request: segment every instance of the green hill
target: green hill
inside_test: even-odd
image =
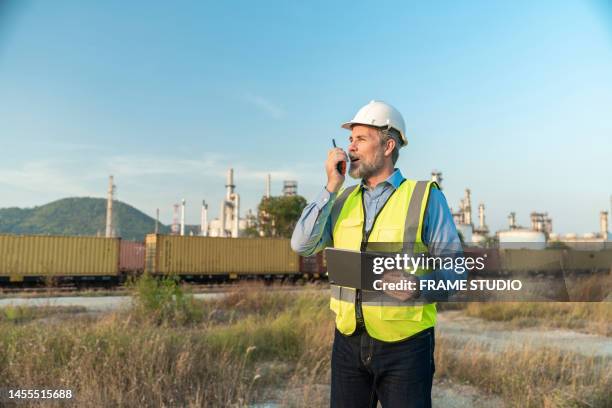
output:
[[[106,200],[101,198],[85,198],[65,198],[42,206],[31,208],[8,208],[0,209],[0,233],[56,235],[70,235],[87,236],[104,235],[106,218]],[[155,219],[129,205],[116,200],[113,205],[113,219],[116,231],[116,235],[128,240],[143,240],[145,235],[154,231]],[[169,227],[160,224],[160,233],[169,233]]]

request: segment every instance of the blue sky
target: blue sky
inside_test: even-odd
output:
[[[159,206],[163,222],[171,221],[172,204],[185,197],[188,204],[187,223],[199,223],[199,202],[206,198],[215,217],[223,194],[225,169],[233,166],[243,208],[255,208],[264,190],[265,173],[272,173],[274,194],[280,194],[283,179],[298,179],[300,193],[311,200],[326,182],[322,166],[333,137],[345,147],[348,134],[338,126],[370,99],[382,99],[395,105],[405,115],[410,145],[401,151],[399,166],[408,178],[427,178],[434,167],[444,172],[444,192],[454,208],[466,187],[471,188],[474,208],[481,201],[487,205],[487,223],[494,229],[505,227],[507,213],[516,211],[519,224],[528,225],[529,211],[549,211],[556,233],[598,231],[599,210],[609,209],[612,177],[612,8],[599,1],[481,2],[211,2],[89,2],[23,1],[0,9],[0,207],[38,205],[67,196],[104,196],[109,173],[115,175],[119,198],[152,215]]]

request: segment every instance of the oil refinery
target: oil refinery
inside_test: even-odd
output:
[[[503,244],[527,244],[531,249],[544,248],[549,244],[557,243],[576,248],[609,242],[611,238],[608,220],[609,211],[599,212],[600,231],[582,234],[573,233],[559,234],[553,232],[553,221],[547,212],[534,211],[530,213],[530,225],[527,227],[517,224],[517,214],[513,212],[508,213],[508,228],[492,232],[486,223],[485,202],[478,203],[478,221],[475,225],[472,215],[472,191],[466,187],[463,199],[459,200],[458,211],[450,209],[457,229],[465,243],[469,245],[484,246],[491,240]],[[219,216],[209,221],[208,217],[209,205],[204,199],[201,204],[200,223],[196,235],[207,237],[221,237],[236,238],[245,236],[245,231],[256,225],[257,214],[249,208],[245,215],[241,216],[240,199],[234,179],[234,171],[231,167],[226,174],[225,195],[219,206]],[[173,219],[171,227],[172,235],[186,235],[185,215],[186,200],[182,198],[181,202],[173,205]],[[106,224],[106,237],[114,237],[116,228],[112,217],[114,195],[116,191],[113,176],[109,176]],[[282,194],[286,196],[297,196],[297,180],[284,180]],[[431,173],[431,180],[437,182],[442,189],[442,172],[434,169]],[[266,177],[264,197],[271,198],[271,174]],[[159,223],[159,208],[156,219],[156,230]],[[193,227],[187,235],[194,235]]]
[[[220,204],[219,215],[215,218],[209,221],[209,206],[205,199],[201,201],[200,222],[195,234],[193,228],[188,228],[185,221],[185,217],[187,201],[183,199],[178,203],[172,204],[173,212],[172,223],[170,229],[172,235],[196,235],[207,237],[219,237],[236,238],[244,236],[246,230],[256,225],[257,216],[252,209],[248,209],[243,217],[240,214],[240,196],[237,192],[234,180],[234,171],[231,167],[226,174],[225,195]],[[108,238],[116,237],[116,227],[113,220],[113,204],[117,188],[114,182],[114,176],[110,175],[109,180],[106,210],[106,231],[104,236]],[[282,196],[296,196],[298,185],[296,180],[283,180]],[[271,175],[267,174],[266,179],[264,198],[271,198]],[[156,212],[155,234],[158,232],[160,223],[159,216],[161,210],[157,207]]]
[[[608,211],[601,211],[599,215],[600,225],[600,231],[583,234],[570,233],[566,234],[557,234],[553,232],[552,219],[547,212],[530,212],[530,227],[524,227],[517,224],[515,211],[508,214],[508,228],[491,234],[485,222],[485,204],[481,202],[478,206],[478,226],[475,226],[472,220],[472,210],[471,189],[465,189],[465,196],[459,202],[458,211],[451,210],[457,229],[466,244],[471,245],[484,245],[487,240],[494,239],[501,245],[505,244],[515,247],[525,246],[531,249],[542,249],[551,244],[556,243],[577,249],[584,248],[593,249],[597,247],[603,248],[605,243],[611,241],[611,235],[608,228]],[[431,180],[437,182],[440,186],[443,179],[440,171],[434,170],[431,174]]]

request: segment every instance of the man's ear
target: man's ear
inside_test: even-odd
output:
[[[390,138],[386,141],[384,155],[390,157],[391,157],[392,154],[396,146],[396,141],[392,138]]]

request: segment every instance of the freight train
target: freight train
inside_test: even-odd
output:
[[[280,279],[316,279],[325,277],[326,268],[324,256],[320,253],[311,257],[300,257],[290,249],[290,239],[276,238],[224,238],[158,235],[152,234],[147,236],[145,242],[124,241],[118,238],[0,235],[0,283],[23,282],[83,283],[92,282],[105,282],[109,284],[119,284],[131,275],[139,275],[145,271],[152,275],[174,275],[186,280],[206,282],[218,282],[236,279],[257,278],[267,280]],[[509,249],[500,250],[472,248],[466,251],[466,256],[487,256],[487,273],[555,273],[563,271],[588,272],[609,272],[612,266],[612,249],[593,250],[547,249],[543,250]]]
[[[128,241],[117,238],[50,236],[0,235],[0,283],[68,283],[81,284],[99,282],[111,284],[120,284],[129,276],[138,275],[146,271],[153,275],[175,275],[185,280],[216,282],[241,278],[282,279],[319,279],[324,273],[325,267],[322,253],[312,257],[300,257],[290,249],[290,239],[276,238],[223,238],[159,235],[152,234],[147,236],[145,242]]]

